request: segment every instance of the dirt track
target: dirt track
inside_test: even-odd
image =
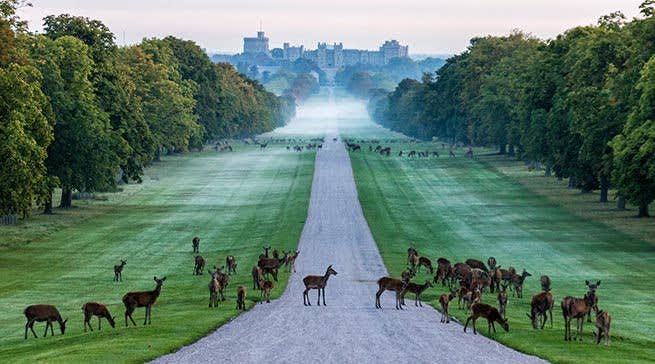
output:
[[[300,255],[296,264],[297,272],[292,276],[286,291],[280,299],[268,304],[261,304],[197,342],[156,361],[160,363],[181,362],[222,362],[228,360],[236,362],[302,362],[306,363],[323,362],[341,363],[350,362],[435,362],[445,360],[452,362],[468,362],[472,361],[512,363],[542,362],[538,358],[527,356],[472,332],[463,333],[462,326],[456,323],[440,324],[440,313],[426,305],[422,308],[414,308],[413,299],[406,300],[410,306],[404,311],[395,311],[392,292],[382,295],[383,310],[375,309],[374,300],[377,279],[387,273],[359,204],[349,158],[343,144],[332,140],[333,135],[327,135],[324,147],[317,155],[309,212],[299,245]],[[326,289],[327,307],[316,306],[316,291],[311,291],[312,307],[304,307],[302,301],[303,277],[308,274],[323,274],[330,263],[339,274],[331,277]],[[486,330],[486,320],[478,321],[478,329]]]

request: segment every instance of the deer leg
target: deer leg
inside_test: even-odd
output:
[[[99,316],[98,319],[98,329],[100,332],[101,328],[101,321],[102,317]],[[91,327],[90,321],[89,323],[89,327]]]
[[[318,294],[317,305],[320,306],[321,289],[322,288],[318,288],[317,292]]]
[[[49,319],[46,323],[45,332],[43,337],[45,337],[43,338],[47,337],[47,334],[49,326],[51,323],[51,322]]]
[[[472,323],[473,328],[474,330],[474,334],[477,335],[476,324],[476,320],[478,319],[474,317]]]
[[[325,297],[325,288],[322,288],[322,289],[323,305],[326,306]]]

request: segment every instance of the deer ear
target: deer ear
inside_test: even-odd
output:
[[[589,285],[589,281],[587,280],[585,280],[585,283],[588,287]]]
[[[153,279],[156,281],[157,279],[157,277],[155,275]]]
[[[526,316],[531,319],[533,318],[530,316],[531,315],[526,313]]]
[[[598,286],[602,283],[600,282],[602,281],[598,280],[596,285]]]
[[[63,323],[64,324],[66,324],[68,320],[68,318],[64,320]]]
[[[160,280],[165,281],[166,279],[166,277],[164,277]]]

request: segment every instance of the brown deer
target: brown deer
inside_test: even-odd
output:
[[[132,317],[132,313],[139,307],[145,307],[145,314],[144,325],[151,324],[151,312],[152,308],[160,294],[163,283],[166,279],[166,277],[159,279],[155,275],[154,280],[156,283],[156,287],[153,291],[131,292],[127,293],[122,297],[122,301],[124,304],[126,309],[125,314],[125,325],[128,326],[128,317],[135,327],[136,325]]]
[[[508,284],[501,284],[502,290],[499,290],[497,298],[499,303],[499,311],[502,317],[506,319],[506,310],[508,302],[508,294],[507,292]]]
[[[422,307],[421,294],[428,288],[433,287],[432,283],[426,280],[424,284],[422,285],[410,282],[406,282],[404,287],[401,292],[401,300],[404,305],[404,298],[405,294],[409,292],[415,294],[415,306],[419,306]]]
[[[430,274],[433,274],[434,272],[432,263],[430,259],[426,257],[422,256],[420,256],[419,258],[418,256],[418,261],[416,267],[417,273],[422,265],[423,266],[427,268],[425,269],[428,269]]]
[[[115,328],[115,316],[111,316],[108,309],[105,305],[99,303],[93,302],[86,302],[82,307],[84,314],[84,331],[87,332],[87,326],[92,332],[93,330],[90,321],[93,316],[98,316],[98,330],[101,330],[101,319],[104,318],[106,319],[112,328]]]
[[[551,289],[551,281],[548,275],[543,275],[540,277],[540,281],[542,289],[545,292],[549,292]]]
[[[264,275],[263,274],[263,270],[257,265],[252,268],[251,272],[251,276],[253,281],[253,289],[260,289],[259,284],[259,277]]]
[[[27,332],[29,327],[35,338],[38,338],[33,328],[34,323],[46,321],[46,325],[44,337],[47,337],[48,328],[50,328],[51,336],[54,336],[53,325],[53,320],[59,323],[62,336],[65,332],[67,320],[69,319],[63,320],[59,312],[54,305],[31,305],[24,309],[24,314],[27,320],[25,327],[25,339],[27,339]]]
[[[287,258],[288,254],[289,253],[285,252],[283,258],[260,258],[258,262],[258,266],[262,268],[264,275],[272,275],[274,280],[277,281],[278,269],[283,265]]]
[[[194,275],[202,275],[202,271],[204,270],[205,263],[205,259],[201,256],[200,255],[196,255],[195,258]]]
[[[448,323],[450,322],[449,313],[448,311],[450,302],[457,296],[457,291],[455,290],[451,290],[450,293],[446,294],[442,294],[439,298],[439,302],[441,306],[442,310],[441,324],[442,323]]]
[[[593,296],[594,301],[593,304],[593,308],[597,308],[598,301],[598,297],[596,294],[596,290],[601,283],[599,279],[595,284],[591,283],[587,280],[585,280],[585,283],[588,288],[588,293]],[[591,322],[591,313],[590,311],[587,315],[587,322]]]
[[[528,277],[532,275],[529,273],[524,269],[521,275],[516,275],[516,274],[512,276],[512,284],[514,288],[514,292],[515,294],[518,298],[522,298],[523,296],[523,290],[522,292],[524,280]]]
[[[475,268],[483,270],[483,271],[488,272],[488,268],[487,267],[482,261],[475,259],[470,258],[472,259],[468,259],[464,262],[471,268]]]
[[[456,263],[455,263],[452,269],[452,279],[456,280],[460,280],[470,275],[471,271],[471,267],[464,263],[458,262]]]
[[[382,277],[377,281],[379,288],[376,294],[376,300],[375,307],[381,309],[380,296],[385,290],[392,291],[396,293],[396,309],[402,309],[401,300],[401,293],[406,284],[402,281],[394,278],[386,277]]]
[[[594,299],[593,295],[585,294],[583,298],[577,298],[568,296],[563,299],[561,303],[561,307],[565,323],[565,341],[573,341],[571,331],[571,321],[576,318],[576,331],[575,340],[582,340],[581,336],[583,331],[584,317],[592,310]]]
[[[451,284],[450,279],[452,272],[452,267],[451,262],[447,259],[440,256],[437,260],[437,272],[434,279],[434,283],[437,284],[441,281],[442,285],[445,286],[447,281],[450,288]]]
[[[488,268],[489,266],[489,271],[493,271],[496,267],[497,266],[497,262],[495,257],[489,257],[487,262]]]
[[[224,291],[227,287],[229,283],[230,277],[227,273],[223,273],[224,266],[222,266],[219,268],[214,267],[215,271],[216,278],[220,284],[220,288],[218,292],[219,293],[221,297],[221,301],[225,301]]]
[[[245,310],[246,308],[245,302],[247,293],[246,287],[242,285],[241,285],[237,287],[237,293],[236,308],[237,310],[242,309],[240,310]]]
[[[218,277],[216,269],[215,271],[207,271],[210,275],[210,280],[208,284],[209,294],[210,295],[209,300],[209,307],[218,307],[218,295],[222,288]]]
[[[265,280],[262,275],[259,278],[259,282],[258,284],[260,288],[260,303],[263,303],[265,298],[267,303],[270,303],[270,298],[271,292],[274,287],[273,282],[269,280]]]
[[[510,284],[509,288],[512,289],[512,284],[511,286],[512,278],[512,277],[516,275],[516,270],[514,267],[510,266],[507,270],[501,268],[501,272],[502,276],[501,280]]]
[[[287,268],[287,272],[290,272],[292,269],[295,274],[296,270],[295,267],[295,263],[299,253],[299,251],[294,251],[296,252],[292,255],[291,256],[288,252],[287,255],[287,257],[285,263],[285,264]]]
[[[496,308],[487,304],[481,303],[473,304],[471,308],[472,313],[467,319],[464,329],[465,333],[470,320],[473,320],[472,323],[474,334],[477,334],[475,323],[479,317],[483,317],[487,319],[488,323],[488,333],[490,336],[492,328],[494,333],[496,333],[494,322],[498,322],[505,331],[508,332],[509,328],[507,320],[502,317],[499,312]]]
[[[413,258],[411,257],[418,256],[418,252],[417,251],[414,247],[411,247],[407,249],[407,254],[408,264],[412,265]]]
[[[502,274],[501,265],[497,265],[494,269],[490,271],[491,285],[491,292],[494,293],[494,291],[500,291],[500,284],[502,281]]]
[[[121,260],[121,264],[119,265],[114,265],[114,271],[115,275],[113,281],[121,281],[122,283],[122,272],[127,261]]]
[[[196,236],[192,239],[192,243],[193,253],[199,253],[200,238]]]
[[[308,294],[309,290],[314,289],[318,289],[318,296],[317,305],[321,306],[320,303],[321,291],[323,298],[323,305],[326,306],[325,299],[325,287],[327,284],[328,280],[331,275],[337,275],[337,272],[332,268],[331,264],[327,269],[325,274],[322,276],[309,275],[303,278],[303,282],[306,288],[303,293],[303,300],[304,304],[311,306],[310,300]]]
[[[279,251],[276,249],[274,249],[272,253],[272,257],[275,259],[279,259]]]
[[[228,271],[228,275],[233,274],[233,273],[236,274],[237,264],[236,258],[232,255],[228,255],[226,258],[226,266]]]
[[[533,328],[537,329],[539,324],[538,322],[540,317],[542,318],[541,329],[543,329],[546,323],[548,317],[548,313],[550,313],[551,328],[553,325],[552,316],[552,312],[554,305],[554,299],[551,293],[546,291],[537,294],[532,297],[531,306],[531,313],[526,315],[530,318]]]
[[[269,258],[269,251],[271,248],[271,246],[266,247],[265,245],[262,249],[264,250],[264,254],[263,255],[265,258]],[[262,255],[260,255],[260,257],[261,259]]]
[[[595,333],[596,339],[596,344],[599,344],[603,336],[605,339],[605,345],[609,345],[610,341],[610,337],[611,315],[607,312],[602,310],[598,310],[596,314],[596,326],[599,332]]]

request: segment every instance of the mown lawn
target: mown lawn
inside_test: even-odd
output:
[[[307,213],[315,152],[296,153],[288,151],[281,145],[269,145],[266,151],[260,151],[259,147],[239,145],[234,153],[217,153],[213,151],[168,157],[148,170],[143,185],[127,185],[121,193],[103,195],[107,200],[73,202],[79,207],[53,216],[36,216],[15,226],[0,227],[0,277],[0,363],[41,361],[68,362],[141,362],[172,351],[196,340],[239,314],[235,307],[236,287],[243,283],[249,290],[248,307],[255,305],[260,295],[251,289],[250,271],[265,244],[283,250],[290,250],[296,247]],[[201,236],[201,253],[208,261],[208,267],[224,264],[226,255],[234,254],[238,261],[238,274],[233,276],[226,295],[227,300],[214,309],[208,308],[207,275],[192,276],[194,256],[191,249],[191,238],[196,235]],[[55,323],[55,337],[42,338],[45,322],[34,325],[39,339],[23,339],[25,319],[22,312],[28,304],[53,303],[69,321],[66,334],[61,336]],[[138,326],[125,328],[121,298],[128,291],[154,289],[153,276],[167,276],[158,302],[153,309],[151,326],[142,326],[144,310],[139,308],[134,316]],[[87,300],[106,303],[117,320],[117,327],[113,330],[104,322],[102,332],[84,333],[81,307]],[[113,267],[123,259],[127,261],[122,283],[113,282]],[[288,276],[284,272],[274,290],[275,298],[283,292]],[[95,317],[92,322],[97,330]]]
[[[442,255],[453,262],[474,258],[485,261],[493,255],[503,267],[514,266],[520,271],[524,268],[534,275],[526,280],[524,299],[510,298],[508,310],[510,333],[497,333],[494,338],[521,351],[539,356],[555,362],[625,362],[652,361],[655,356],[655,319],[650,313],[655,302],[653,274],[655,270],[655,244],[635,238],[634,227],[623,232],[590,217],[581,217],[565,205],[533,192],[489,163],[464,158],[459,148],[457,157],[449,158],[439,144],[393,143],[391,157],[383,157],[367,151],[350,153],[361,204],[386,265],[392,275],[397,277],[406,267],[406,249],[411,245],[434,261]],[[599,308],[611,312],[613,319],[611,347],[592,344],[594,324],[585,323],[585,338],[583,342],[563,342],[563,320],[559,303],[565,295],[582,296],[586,290],[584,279],[603,280],[599,290]],[[544,331],[533,330],[527,316],[531,296],[540,291],[539,278],[543,273],[551,276],[555,299],[554,328],[547,325]],[[376,136],[384,138],[385,130],[365,122],[366,117],[360,114],[359,126],[347,129],[347,137],[366,138],[373,129]],[[426,159],[397,157],[398,149],[409,150],[439,150],[441,157]],[[440,286],[429,290],[423,297],[438,308],[437,296],[448,291]],[[484,294],[483,301],[497,306],[496,295]],[[459,320],[465,320],[467,315],[455,307],[452,311]],[[431,276],[422,272],[415,280],[420,283]],[[479,326],[486,335],[486,324],[483,320]],[[640,222],[649,228],[652,221],[645,220]]]

